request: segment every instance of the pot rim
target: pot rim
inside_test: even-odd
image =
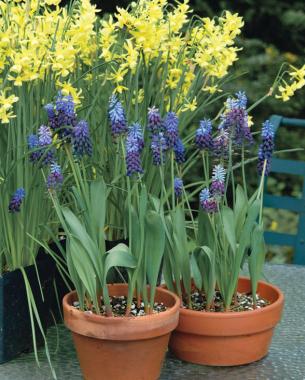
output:
[[[85,316],[87,320],[88,318],[93,321],[99,322],[101,318],[108,320],[106,321],[117,323],[114,321],[131,320],[136,320],[140,318],[142,320],[150,319],[153,317],[157,317],[161,315],[168,316],[174,314],[178,303],[180,307],[180,300],[178,296],[174,293],[168,290],[157,287],[156,291],[170,295],[175,301],[174,305],[168,308],[160,313],[155,313],[144,315],[139,317],[131,316],[128,317],[124,316],[114,316],[110,317],[103,315],[99,315],[92,313],[88,313],[88,314],[83,311],[79,310],[72,306],[71,299],[75,297],[75,294],[77,299],[77,294],[76,290],[70,292],[64,296],[63,301],[64,306],[71,310],[75,313],[81,316]],[[106,284],[112,287],[117,287],[123,285],[129,286],[125,284]]]
[[[252,310],[235,312],[237,311],[221,312],[216,312],[212,311],[206,312],[191,310],[192,309],[181,308],[180,311],[181,314],[186,314],[195,316],[199,316],[203,318],[217,318],[221,319],[234,318],[244,318],[248,316],[258,315],[263,313],[272,311],[280,307],[284,302],[285,297],[283,293],[280,288],[276,286],[265,281],[260,281],[257,283],[263,285],[272,289],[276,292],[278,296],[276,300],[272,303],[262,308]],[[240,276],[238,280],[246,280],[250,281],[250,278],[246,276]]]
[[[166,311],[137,317],[131,316],[108,317],[103,315],[89,314],[75,308],[72,305],[73,300],[77,299],[76,291],[71,292],[66,295],[63,300],[64,317],[65,325],[73,332],[82,335],[103,340],[122,341],[129,341],[149,339],[168,334],[177,327],[179,321],[180,301],[179,297],[168,290],[157,288],[156,293],[163,294],[164,298],[162,301],[166,306],[167,302],[173,303]],[[109,287],[116,288],[122,288],[126,290],[120,295],[127,295],[127,284],[110,284]],[[169,298],[171,301],[167,301]]]

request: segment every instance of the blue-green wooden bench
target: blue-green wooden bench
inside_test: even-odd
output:
[[[301,198],[296,198],[288,196],[277,196],[269,194],[265,191],[264,198],[264,207],[289,210],[298,214],[299,216],[299,221],[296,235],[292,234],[269,231],[265,232],[266,243],[273,245],[292,246],[294,249],[293,263],[298,264],[305,265],[305,162],[293,160],[273,158],[271,168],[271,172],[278,173],[296,175],[303,177],[302,194]],[[275,128],[275,134],[281,125],[286,126],[300,127],[305,129],[305,119],[299,119],[287,118],[277,115],[272,115],[270,119]]]

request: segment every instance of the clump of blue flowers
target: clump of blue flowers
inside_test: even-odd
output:
[[[220,126],[219,124],[219,129],[222,129],[228,132],[233,142],[237,146],[241,146],[245,144],[253,144],[253,137],[250,130],[248,123],[248,114],[246,109],[247,103],[247,98],[244,92],[240,92],[236,93],[236,99],[232,98],[228,98],[226,102],[226,112],[221,116],[222,120]]]
[[[25,192],[24,188],[18,188],[11,198],[8,208],[10,213],[15,213],[20,212],[20,208],[24,198],[25,198]]]
[[[60,90],[55,100],[55,104],[51,103],[44,106],[48,116],[48,121],[50,128],[58,133],[60,138],[69,137],[71,133],[71,129],[76,125],[77,117],[75,111],[75,105],[72,96],[68,95],[64,96]]]

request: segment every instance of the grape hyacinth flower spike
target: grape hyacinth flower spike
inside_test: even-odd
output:
[[[134,174],[139,174],[143,173],[143,170],[141,165],[140,150],[139,146],[138,145],[138,140],[132,135],[128,135],[126,141],[126,158],[127,176],[131,176]]]
[[[166,142],[166,138],[165,138],[163,133],[159,132],[158,134],[152,136],[151,147],[152,157],[153,161],[153,165],[158,166],[163,165],[165,162],[166,158],[166,154],[168,147]]]
[[[40,147],[40,155],[39,159],[42,158],[42,160],[41,164],[44,165],[49,165],[50,163],[54,161],[54,157],[55,151],[53,147],[52,146],[52,132],[49,126],[41,125],[38,130],[38,147]]]
[[[47,178],[47,187],[49,191],[54,191],[60,189],[62,185],[63,181],[63,177],[62,172],[60,166],[56,163],[55,162],[50,165],[50,172]]]
[[[76,120],[75,105],[72,96],[68,95],[64,97],[61,91],[59,91],[55,101],[55,104],[51,103],[45,105],[44,108],[46,110],[48,117],[48,124],[52,130],[57,132],[60,138],[69,137],[71,132],[71,128],[76,125]]]
[[[156,107],[153,107],[148,109],[148,116],[147,120],[148,122],[147,126],[148,130],[152,135],[157,134],[162,131],[162,120],[159,111]]]
[[[171,149],[175,146],[179,137],[178,126],[179,121],[177,115],[173,112],[168,112],[163,122],[164,127],[165,131],[166,141],[168,148]]]
[[[208,188],[204,188],[200,193],[199,200],[200,198],[200,205],[205,212],[210,213],[214,213],[218,211],[218,209],[217,200],[213,197],[212,197]]]
[[[41,149],[39,149],[39,142],[38,135],[32,134],[30,135],[29,135],[27,140],[28,144],[28,148],[32,151],[29,155],[29,160],[34,163],[38,161],[41,157]]]
[[[111,125],[111,131],[113,138],[117,138],[121,135],[126,133],[128,129],[127,124],[124,108],[116,96],[117,95],[112,95],[109,101],[109,105],[108,114]]]
[[[178,164],[183,164],[185,161],[185,148],[183,143],[181,139],[179,138],[178,138],[174,146],[175,160]]]
[[[270,171],[271,165],[272,156],[275,145],[274,142],[274,128],[272,123],[268,120],[263,123],[263,124],[261,136],[262,136],[262,142],[260,146],[259,145],[258,158],[258,162],[257,166],[258,172],[261,176],[263,173],[264,165],[266,160],[265,172],[265,176],[268,176]]]
[[[228,158],[229,144],[229,137],[228,132],[223,129],[221,129],[218,136],[216,136],[213,140],[213,155],[218,158],[221,159],[226,159]]]
[[[129,127],[128,132],[128,136],[132,136],[137,142],[138,147],[140,152],[141,153],[144,147],[144,139],[141,125],[138,123],[134,123]]]
[[[225,178],[226,172],[222,165],[216,165],[213,169],[212,181],[210,189],[211,195],[214,197],[220,197],[224,195],[225,191]]]
[[[248,114],[246,109],[247,103],[247,98],[244,92],[240,92],[236,93],[236,99],[228,98],[226,102],[226,112],[222,116],[222,121],[220,125],[219,124],[219,129],[223,129],[229,133],[230,137],[232,137],[234,144],[238,146],[242,146],[245,142],[249,145],[253,144],[253,137],[250,130],[248,123]]]
[[[176,197],[181,197],[183,192],[183,180],[180,178],[175,178],[174,181],[174,190]]]
[[[73,97],[69,95],[63,96],[61,92],[59,92],[55,102],[56,106],[57,122],[57,128],[59,128],[59,133],[61,137],[65,137],[70,135],[71,131],[71,127],[75,126],[76,122],[75,103],[74,105]],[[69,128],[64,128],[68,126]]]
[[[200,125],[198,129],[196,130],[195,139],[195,144],[199,150],[209,150],[211,149],[213,145],[212,134],[212,124],[210,120],[209,119],[205,119],[200,121]]]
[[[72,143],[73,153],[75,157],[80,158],[81,158],[86,155],[91,156],[92,156],[92,142],[90,136],[89,128],[87,122],[83,120],[80,120],[73,129],[72,132],[72,140],[71,138]]]
[[[18,188],[12,197],[9,204],[8,208],[10,213],[13,213],[20,212],[20,208],[23,200],[25,197],[25,190],[22,188]]]

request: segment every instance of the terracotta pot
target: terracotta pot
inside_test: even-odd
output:
[[[103,379],[112,380],[155,380],[159,378],[163,360],[166,352],[171,331],[175,329],[178,323],[180,302],[179,298],[167,290],[158,288],[156,292],[156,302],[162,302],[169,308],[164,312],[138,317],[107,317],[91,314],[87,314],[74,308],[72,303],[78,299],[75,291],[66,295],[63,300],[64,318],[66,326],[71,330],[82,372],[86,380],[99,380]],[[111,296],[127,296],[128,288],[126,284],[107,285]]]
[[[201,312],[184,309],[180,310],[179,324],[176,330],[172,334],[169,345],[171,350],[177,358],[186,361],[199,364],[215,366],[230,366],[246,364],[256,361],[267,355],[273,333],[273,329],[280,320],[284,302],[284,297],[282,292],[276,287],[265,282],[259,282],[258,289],[259,295],[272,303],[264,308],[251,311],[237,312]],[[238,291],[244,293],[250,292],[250,279],[241,277],[238,284]]]

